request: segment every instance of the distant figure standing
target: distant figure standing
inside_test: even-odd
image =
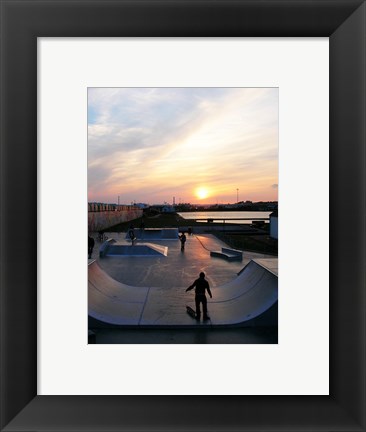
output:
[[[141,220],[140,229],[143,230],[145,229],[145,215],[143,214],[141,218]]]
[[[91,259],[92,257],[93,250],[95,243],[94,238],[90,236],[88,236],[88,258]]]
[[[141,220],[140,227],[140,233],[142,239],[144,236],[145,224],[145,220],[143,215]]]
[[[184,251],[186,239],[185,233],[183,232],[181,236],[179,238],[181,242],[181,251]]]
[[[128,234],[131,240],[133,246],[136,239],[133,225],[131,225],[129,229],[129,230]]]
[[[196,315],[196,319],[199,320],[201,314],[200,307],[200,303],[202,303],[203,315],[203,320],[209,320],[210,318],[207,313],[207,299],[205,293],[206,289],[211,299],[212,297],[208,281],[205,278],[205,273],[201,272],[198,279],[195,280],[192,285],[189,286],[186,290],[186,292],[192,290],[195,286],[195,293]]]

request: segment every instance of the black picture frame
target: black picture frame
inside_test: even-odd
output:
[[[115,1],[0,0],[1,8],[1,298],[1,371],[0,427],[4,431],[86,430],[157,431],[320,430],[365,431],[365,200],[365,10],[365,0],[265,0],[261,1],[227,0],[183,1],[179,0]],[[37,36],[57,37],[112,37],[129,36],[162,37],[329,37],[330,47],[330,381],[330,396],[37,396]],[[320,235],[323,227],[315,226],[314,230]]]

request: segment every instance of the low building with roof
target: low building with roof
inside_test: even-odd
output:
[[[278,240],[278,209],[277,209],[269,215],[270,221],[270,237]]]

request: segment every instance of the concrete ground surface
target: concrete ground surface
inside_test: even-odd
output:
[[[277,344],[278,340],[277,327],[248,327],[246,328],[200,329],[135,329],[104,329],[98,328],[92,330],[95,336],[95,343],[100,344],[254,344]]]
[[[99,258],[99,249],[101,243],[96,242],[92,257],[96,259],[101,268],[113,278],[122,283],[133,286],[150,286],[166,288],[170,286],[188,287],[199,275],[200,271],[204,272],[214,294],[215,286],[222,285],[234,279],[243,268],[251,259],[264,258],[273,258],[273,256],[252,252],[243,252],[243,260],[239,262],[228,262],[223,259],[210,256],[210,251],[221,250],[222,247],[229,247],[224,243],[211,234],[189,235],[187,239],[184,252],[181,252],[179,240],[153,240],[149,238],[149,242],[168,247],[168,257],[160,257],[119,256],[113,257]],[[125,239],[126,233],[106,233],[108,238],[112,238],[121,244],[132,244]],[[142,240],[135,244],[146,244]],[[189,292],[187,299],[194,294]]]
[[[194,290],[186,293],[185,289],[196,279],[201,271],[205,271],[213,296],[212,301],[221,297],[220,286],[229,286],[247,264],[253,259],[274,258],[260,253],[243,252],[243,262],[229,262],[221,258],[211,257],[209,253],[228,246],[210,234],[188,236],[184,252],[180,250],[180,240],[156,240],[149,238],[149,242],[162,246],[168,247],[168,256],[108,256],[100,259],[98,251],[101,243],[97,242],[92,257],[103,272],[119,283],[138,288],[154,287],[154,292],[157,302],[161,302],[162,294],[167,302],[158,306],[164,309],[164,315],[174,319],[179,313],[184,325],[193,328],[171,329],[150,329],[112,328],[100,326],[91,318],[89,328],[94,331],[96,343],[250,343],[277,343],[277,327],[223,328],[213,328],[211,322],[205,323],[198,323],[186,314],[185,307],[186,303],[194,308]],[[105,233],[110,238],[114,238],[118,244],[130,244],[126,239],[126,233]],[[269,264],[270,271],[276,271],[274,264]],[[150,308],[154,303],[154,297],[150,301]],[[210,299],[208,299],[208,309],[210,315]],[[131,307],[131,317],[135,313]],[[136,244],[145,244],[142,240]],[[153,306],[152,313],[156,312]],[[171,294],[174,287],[174,295]],[[211,320],[215,322],[213,315]]]

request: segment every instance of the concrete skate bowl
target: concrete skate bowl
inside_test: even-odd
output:
[[[252,260],[234,280],[224,285],[212,288],[214,298],[208,300],[208,309],[211,320],[205,323],[197,322],[186,313],[185,308],[187,304],[194,308],[194,304],[187,302],[187,297],[183,295],[185,288],[180,287],[167,289],[159,287],[135,287],[129,286],[115,280],[102,270],[95,261],[89,265],[88,301],[89,315],[95,325],[103,327],[116,326],[175,328],[199,327],[203,325],[214,327],[259,326],[277,326],[278,278],[275,269],[277,265],[277,258],[268,260]]]
[[[148,243],[141,245],[122,245],[116,244],[109,246],[106,252],[105,256],[110,257],[136,256],[143,257],[151,257],[155,256],[159,257],[163,256],[167,256],[168,248],[163,246],[156,245]]]
[[[134,234],[137,240],[149,241],[164,240],[179,240],[179,233],[178,228],[149,228],[147,229],[134,229]],[[125,238],[128,240],[131,240],[128,231]]]

